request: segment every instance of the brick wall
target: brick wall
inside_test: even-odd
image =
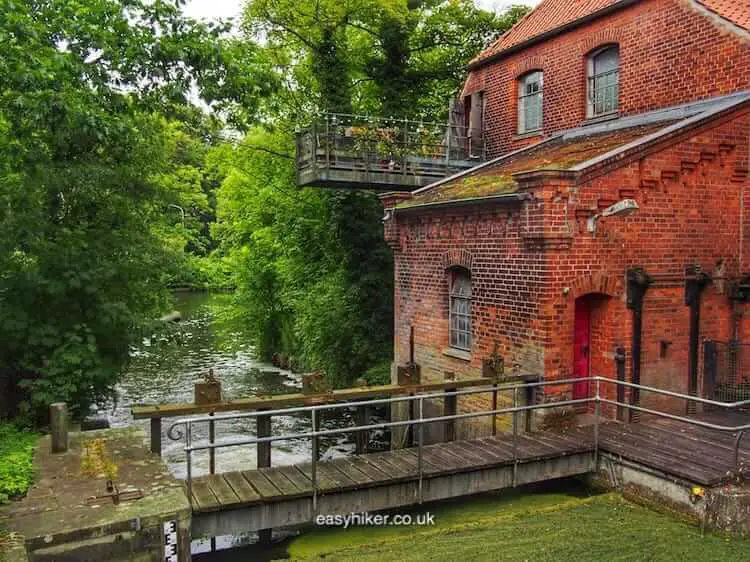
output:
[[[718,277],[735,277],[748,268],[747,222],[741,212],[747,181],[750,129],[750,110],[742,110],[686,134],[671,145],[634,155],[623,167],[595,169],[577,183],[567,175],[547,171],[523,176],[522,186],[533,198],[524,203],[469,206],[396,213],[385,231],[395,253],[396,363],[407,362],[410,325],[415,327],[416,357],[426,381],[442,380],[445,371],[468,377],[480,375],[481,361],[489,356],[496,342],[509,372],[543,374],[547,380],[572,376],[575,299],[592,294],[591,373],[615,377],[614,349],[620,345],[627,351],[626,374],[630,381],[632,362],[631,348],[632,312],[626,307],[626,270],[641,267],[654,278],[644,300],[641,383],[683,392],[687,390],[689,310],[684,301],[684,275],[686,266],[698,265]],[[472,279],[473,344],[469,359],[448,355],[448,268],[454,265],[470,268]],[[701,311],[701,336],[727,340],[731,334],[732,312],[726,293],[727,283],[719,279],[704,290]],[[642,209],[631,216],[602,219],[594,236],[586,230],[586,217],[626,196],[637,200]],[[659,404],[680,409],[680,405],[644,395],[644,404]],[[462,400],[461,410],[487,406],[476,398]],[[568,396],[571,388],[559,386],[546,394]],[[750,321],[742,322],[743,330],[750,333]],[[616,396],[613,387],[605,389],[608,396]]]
[[[750,114],[730,116],[724,123],[712,124],[669,148],[637,158],[627,165],[577,185],[558,198],[556,216],[577,217],[560,249],[548,252],[549,298],[542,316],[550,320],[543,330],[550,336],[545,351],[545,376],[565,378],[572,375],[573,354],[572,343],[575,298],[590,292],[607,294],[592,307],[592,371],[614,377],[613,351],[620,344],[628,351],[627,374],[629,381],[632,364],[631,349],[632,313],[625,304],[625,272],[631,268],[641,267],[654,279],[644,298],[641,364],[641,383],[686,393],[688,387],[689,309],[685,303],[684,278],[685,268],[694,264],[717,277],[736,277],[747,269],[747,244],[743,244],[744,265],[740,264],[741,234],[743,230],[742,195],[747,183],[750,130]],[[720,280],[708,286],[702,296],[700,336],[727,340],[731,335],[732,312],[726,293],[727,283]],[[642,209],[631,217],[601,219],[595,236],[586,232],[585,217],[593,210],[625,197],[635,198]],[[665,404],[669,401],[644,396],[644,401]],[[662,352],[662,340],[667,344]]]
[[[531,70],[544,70],[544,134],[581,125],[586,116],[586,56],[593,50],[605,44],[618,43],[620,50],[620,115],[627,115],[692,101],[750,89],[750,41],[732,32],[719,18],[700,13],[690,0],[645,0],[632,6],[473,71],[468,75],[463,95],[485,90],[485,124],[488,154],[494,156],[539,140],[539,136],[532,138],[517,137],[517,78]]]

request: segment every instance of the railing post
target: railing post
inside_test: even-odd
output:
[[[215,474],[215,448],[209,448],[209,470],[210,474]],[[212,446],[215,442],[215,421],[211,420],[209,422],[209,441]],[[214,413],[210,411],[209,416],[213,417]]]
[[[457,413],[457,406],[458,398],[454,393],[458,390],[454,386],[445,390],[446,395],[443,400],[443,416],[455,416]],[[444,442],[455,441],[456,427],[455,420],[447,420],[444,425]],[[455,380],[455,373],[445,373],[446,380]]]
[[[313,434],[311,448],[311,482],[313,495],[312,499],[313,517],[317,516],[317,468],[318,456],[317,452],[318,448],[318,438],[316,434],[318,425],[316,413],[316,409],[311,410],[311,422]]]
[[[518,387],[513,387],[513,400],[512,405],[513,409],[512,420],[513,442],[513,466],[512,487],[516,487],[517,478],[518,456],[518,425],[517,421],[518,413],[516,408],[518,407]]]
[[[192,490],[192,451],[189,449],[192,445],[192,423],[188,421],[185,429],[186,457],[187,487],[187,494],[191,508],[193,503]]]
[[[599,377],[596,377],[595,382],[595,413],[594,436],[594,466],[596,471],[598,471],[599,457],[599,429],[600,407],[600,381]]]
[[[404,135],[402,153],[402,175],[406,175],[407,173],[408,146],[408,121],[405,117],[404,122]]]
[[[150,448],[151,452],[157,455],[161,456],[161,428],[162,422],[161,418],[157,417],[151,417],[150,420]]]
[[[424,431],[424,413],[423,409],[424,401],[424,397],[419,397],[419,417],[418,440],[418,500],[420,504],[423,502],[423,453]]]
[[[406,446],[409,447],[413,446],[416,440],[415,438],[413,425],[409,423],[406,427],[406,439],[405,437]],[[416,395],[413,392],[408,395],[412,398],[408,402],[408,422],[415,420],[414,403],[413,397]]]
[[[330,132],[330,115],[326,112],[326,124],[325,139],[326,145],[325,149],[326,165],[326,169],[330,169],[330,145],[331,141]]]
[[[496,383],[492,385],[493,390],[492,391],[492,408],[493,412],[495,412],[498,408],[498,384]],[[492,436],[496,436],[497,430],[497,414],[498,413],[493,413],[492,417]]]

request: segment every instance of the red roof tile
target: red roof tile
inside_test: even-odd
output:
[[[620,2],[622,0],[543,0],[534,10],[530,12],[486,50],[481,53],[473,62],[481,60],[542,34],[577,20]],[[730,4],[733,0],[724,0],[723,3]],[[722,0],[709,0],[718,3]]]
[[[543,34],[624,1],[622,0],[543,0],[534,10],[530,12],[486,50],[479,54],[471,63],[475,63]],[[745,29],[750,30],[750,0],[692,0],[711,11]]]
[[[750,30],[750,0],[695,0],[711,11],[747,30]]]

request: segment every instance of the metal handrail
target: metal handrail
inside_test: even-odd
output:
[[[381,429],[418,426],[418,439],[418,495],[421,504],[423,485],[423,428],[426,424],[513,413],[513,485],[515,486],[519,458],[517,454],[518,438],[517,413],[541,409],[591,403],[595,403],[594,442],[594,460],[598,464],[599,452],[599,439],[600,405],[605,404],[626,408],[718,431],[739,432],[735,440],[734,454],[735,470],[740,470],[739,449],[745,431],[750,430],[750,424],[735,426],[727,426],[672,414],[601,397],[600,383],[626,387],[729,409],[735,409],[750,404],[750,400],[728,403],[599,376],[516,383],[499,388],[496,381],[490,386],[477,389],[449,391],[379,399],[318,405],[217,416],[194,417],[177,421],[170,426],[168,436],[173,440],[185,439],[188,499],[192,504],[192,453],[196,451],[308,438],[313,439],[311,473],[314,513],[317,508],[317,440],[321,437]],[[207,443],[192,444],[192,424],[275,415],[285,415],[310,411],[313,431],[284,435],[215,442],[212,435]],[[356,407],[388,403],[410,402],[417,400],[419,405],[419,419],[385,422],[335,429],[317,429],[317,413],[321,410]],[[424,418],[424,401],[431,399],[513,390],[512,406],[488,410]],[[595,386],[594,396],[585,398],[518,406],[518,389],[548,386],[561,386],[593,382]],[[176,428],[181,425],[185,426],[184,434]]]
[[[197,416],[176,421],[170,427],[170,432],[175,427],[189,422],[194,423],[246,418],[273,415],[285,415],[316,410],[357,407],[416,400],[420,397],[428,399],[483,393],[494,391],[504,391],[516,388],[531,388],[545,386],[563,385],[583,382],[589,379],[577,378],[558,380],[543,380],[513,383],[505,383],[500,380],[489,379],[485,385],[478,388],[467,389],[452,391],[444,391],[392,397],[302,406],[272,410],[264,410],[234,414],[227,414],[217,415],[211,418],[204,416]],[[495,388],[495,384],[504,386]]]

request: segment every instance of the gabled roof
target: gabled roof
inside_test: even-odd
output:
[[[538,6],[524,17],[494,43],[471,61],[469,68],[476,67],[503,53],[512,51],[531,43],[557,33],[633,4],[642,0],[543,0]],[[728,21],[746,30],[750,30],[750,0],[689,0]]]
[[[562,132],[548,139],[492,160],[413,192],[412,197],[396,205],[397,210],[439,205],[451,205],[485,199],[519,199],[518,174],[545,170],[564,171],[575,174],[580,174],[599,164],[611,161],[623,162],[628,153],[679,134],[686,129],[711,119],[744,104],[750,104],[750,91],[658,110],[592,126],[580,127]]]

